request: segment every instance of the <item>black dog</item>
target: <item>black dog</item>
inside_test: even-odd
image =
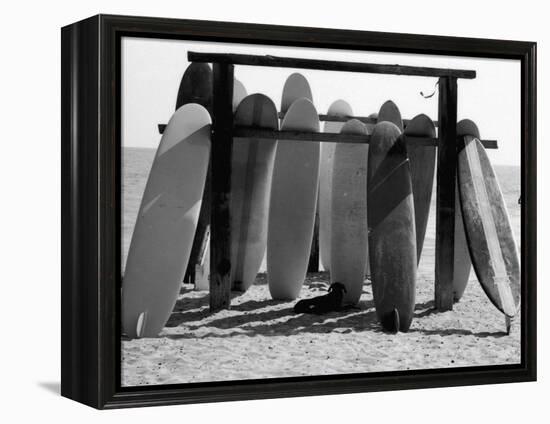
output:
[[[300,300],[294,307],[294,313],[306,313],[321,314],[333,311],[337,311],[341,309],[342,305],[343,295],[347,292],[345,286],[341,283],[336,282],[331,285],[328,290],[328,294],[322,296],[318,296],[313,298]]]

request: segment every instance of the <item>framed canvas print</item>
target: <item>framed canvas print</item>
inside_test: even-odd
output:
[[[185,20],[99,15],[62,28],[62,395],[97,408],[107,408],[525,381],[536,379],[536,43]]]

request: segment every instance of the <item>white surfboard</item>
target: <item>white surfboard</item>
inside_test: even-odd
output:
[[[243,83],[235,78],[234,82],[233,91],[233,102],[232,100],[233,111],[235,112],[238,106],[247,95],[247,91]]]
[[[334,151],[332,182],[332,197],[331,264],[331,283],[341,282],[346,288],[343,304],[353,305],[358,303],[362,291],[368,254],[367,196],[367,176],[368,144],[336,144]],[[341,130],[341,134],[367,135],[367,127],[355,118],[347,122]]]
[[[306,78],[301,73],[294,73],[289,76],[285,82],[282,93],[281,106],[281,112],[286,113],[291,105],[298,99],[305,98],[309,100],[313,103],[312,91]]]
[[[336,143],[323,142],[321,146],[319,188],[319,248],[321,265],[325,271],[331,271],[331,233],[332,183],[333,159]],[[336,100],[329,108],[327,114],[337,116],[353,116],[352,107],[346,102],[342,100]],[[324,125],[324,133],[339,133],[346,122],[335,122],[327,121]]]
[[[200,210],[210,151],[210,115],[205,108],[197,104],[186,104],[178,109],[171,118],[164,132],[151,169],[140,207],[129,250],[122,287],[122,318],[123,332],[129,337],[155,337],[162,330],[172,311],[178,296],[187,265]]]
[[[320,147],[318,142],[298,142],[291,140],[278,140],[277,151],[274,168],[271,193],[268,226],[267,260],[268,283],[271,296],[275,299],[291,300],[298,296],[306,275],[310,251],[314,225],[318,189]],[[295,101],[288,110],[282,124],[282,130],[319,131],[319,119],[316,109],[308,99],[302,98]]]
[[[231,193],[230,209],[231,213],[231,239],[232,289],[238,291],[245,291],[252,285],[261,265],[266,250],[268,209],[272,175],[275,156],[276,140],[270,140],[235,138],[233,144]],[[253,94],[243,99],[237,109],[234,120],[235,125],[250,126],[265,129],[278,130],[278,116],[276,107],[272,100],[262,94]]]

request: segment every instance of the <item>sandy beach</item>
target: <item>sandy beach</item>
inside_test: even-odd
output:
[[[295,314],[292,309],[295,301],[286,302],[270,300],[265,274],[260,274],[252,288],[240,296],[234,295],[231,309],[210,314],[208,308],[208,291],[192,291],[191,286],[183,288],[175,309],[167,325],[158,338],[122,341],[122,385],[127,386],[286,377],[469,366],[511,364],[520,362],[520,337],[516,322],[512,334],[506,335],[503,315],[490,303],[475,279],[471,280],[462,300],[456,304],[453,311],[441,313],[433,310],[433,281],[421,275],[417,284],[417,297],[415,318],[408,333],[391,334],[383,332],[377,321],[369,280],[365,282],[360,302],[357,308],[321,315]],[[321,294],[327,289],[327,273],[310,274],[299,297],[304,298]]]
[[[365,281],[361,298],[356,308],[319,316],[293,313],[294,301],[284,302],[271,300],[265,273],[259,274],[253,286],[244,294],[232,294],[231,309],[210,314],[208,291],[194,291],[192,286],[185,284],[169,321],[158,338],[122,340],[122,386],[130,386],[339,374],[455,367],[512,364],[520,362],[519,318],[514,322],[512,334],[506,335],[504,317],[490,302],[472,272],[464,296],[452,311],[442,313],[433,309],[434,288],[435,214],[431,212],[417,280],[415,317],[408,333],[391,334],[383,332],[376,318],[370,281]],[[144,186],[154,151],[147,149],[125,149],[125,170],[122,265],[125,258]],[[500,167],[497,171],[510,214],[519,249],[520,208],[516,201],[519,196],[519,167]],[[308,274],[299,298],[307,298],[326,293],[329,282],[328,273]]]

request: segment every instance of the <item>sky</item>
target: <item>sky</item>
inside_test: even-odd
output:
[[[122,41],[122,143],[124,147],[156,148],[161,137],[156,126],[160,123],[167,123],[175,108],[177,93],[182,76],[188,64],[187,51],[256,54],[333,60],[476,70],[478,76],[472,80],[458,79],[458,119],[469,118],[477,122],[482,138],[498,140],[499,150],[487,150],[491,163],[499,165],[520,165],[520,135],[521,125],[520,102],[520,62],[515,60],[487,59],[372,52],[249,45],[225,43],[210,43],[181,40],[166,40],[125,37]],[[284,83],[287,77],[294,72],[300,72],[308,79],[313,93],[313,102],[319,113],[325,113],[333,101],[343,99],[350,104],[356,116],[366,116],[377,111],[386,100],[391,99],[397,104],[403,117],[409,119],[422,112],[437,120],[437,93],[427,100],[420,93],[428,94],[437,90],[435,78],[308,70],[301,69],[235,66],[235,77],[243,83],[249,94],[262,93],[270,97],[279,107]]]

